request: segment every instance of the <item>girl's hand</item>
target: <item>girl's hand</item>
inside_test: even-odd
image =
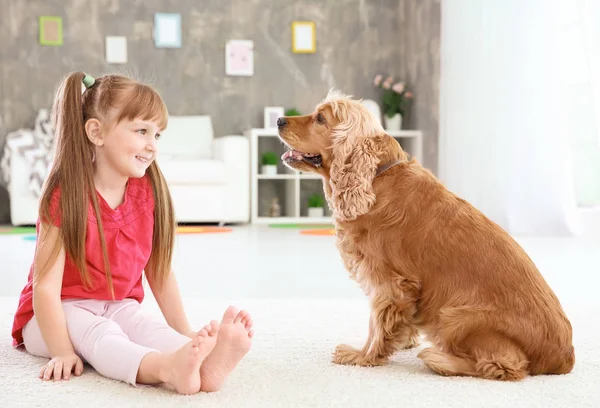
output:
[[[64,356],[58,356],[53,358],[45,365],[41,368],[39,378],[45,381],[49,381],[53,376],[55,380],[59,380],[64,379],[68,381],[73,371],[76,376],[80,376],[83,372],[83,364],[81,359],[75,353]]]

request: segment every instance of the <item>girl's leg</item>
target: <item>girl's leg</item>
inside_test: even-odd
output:
[[[229,307],[226,311],[220,324],[214,321],[204,328],[212,335],[214,333],[217,341],[213,352],[207,357],[200,370],[202,391],[213,392],[219,390],[234,369],[250,349],[253,334],[251,317],[244,311],[239,312],[235,307]],[[175,331],[163,320],[144,310],[138,302],[131,300],[114,302],[109,306],[105,315],[119,324],[132,341],[165,352],[170,352],[190,340],[186,337]]]
[[[128,338],[118,325],[108,319],[90,312],[79,306],[80,303],[105,303],[100,301],[90,300],[64,304],[65,317],[70,338],[76,352],[91,365],[103,376],[122,381],[135,385],[138,370],[143,359],[150,353],[156,352],[156,350],[133,343]]]
[[[202,361],[213,348],[202,342],[208,336],[206,332],[200,332],[197,338],[191,339],[172,355],[163,354],[154,349],[131,342],[118,324],[104,317],[95,314],[90,310],[97,311],[92,306],[106,302],[91,300],[82,300],[80,301],[63,303],[68,332],[75,351],[83,360],[88,362],[97,372],[106,377],[127,382],[133,385],[137,383],[149,384],[168,383],[179,392],[187,394],[198,392],[200,387],[199,368]],[[27,349],[38,355],[50,356],[45,345],[39,329],[35,318],[28,324],[24,334]],[[105,307],[100,307],[99,310],[103,311]]]
[[[82,360],[89,363],[102,375],[110,378],[135,384],[137,372],[141,361],[148,353],[156,352],[156,350],[131,343],[120,327],[113,322],[96,314],[102,312],[101,301],[86,300],[62,302],[70,339],[76,353]],[[24,344],[27,351],[35,355],[48,358],[52,358],[45,343],[35,316],[27,324],[23,329]],[[110,350],[111,358],[107,358]],[[113,362],[119,360],[119,365]]]
[[[52,358],[40,331],[37,321],[34,315],[31,320],[24,326],[22,332],[23,338],[23,342],[26,350],[31,354],[36,356],[50,359]]]
[[[127,299],[122,301],[110,302],[106,312],[104,316],[112,320],[118,324],[131,341],[144,346],[152,348],[164,353],[172,353],[174,352],[189,342],[191,338],[178,332],[172,328],[160,317],[144,309],[137,301],[131,299]],[[216,337],[218,328],[218,323],[215,320],[203,328],[208,332],[210,338]]]

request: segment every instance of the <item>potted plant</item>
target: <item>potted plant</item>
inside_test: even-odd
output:
[[[384,80],[382,75],[377,75],[374,80],[374,85],[385,90],[382,99],[382,106],[384,117],[385,126],[386,130],[401,130],[402,119],[406,112],[409,100],[413,97],[413,93],[407,90],[404,82],[393,83],[393,77],[389,76]]]
[[[279,160],[277,155],[273,152],[265,152],[262,156],[262,175],[277,175],[277,165]]]
[[[324,205],[325,201],[322,195],[316,193],[308,197],[308,216],[312,218],[320,218],[324,216]]]
[[[294,108],[291,108],[285,111],[285,116],[300,116],[302,115],[298,110]]]

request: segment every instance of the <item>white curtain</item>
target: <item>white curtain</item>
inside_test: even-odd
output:
[[[586,210],[594,207],[600,211],[600,20],[600,3],[596,0],[573,0],[564,6],[561,42],[561,51],[565,56],[561,64],[563,74],[567,81],[567,93],[565,97],[565,106],[570,128],[576,130],[571,133],[571,139],[574,158],[576,190],[578,204]]]
[[[471,1],[442,0],[439,175],[448,188],[469,201],[493,220],[514,235],[565,235],[580,234],[582,227],[575,191],[571,144],[564,98],[566,87],[563,70],[558,62],[561,57],[559,50],[562,0],[485,0]]]

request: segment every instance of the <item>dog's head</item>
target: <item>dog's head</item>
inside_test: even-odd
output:
[[[378,165],[406,157],[397,141],[385,133],[378,120],[358,101],[336,91],[330,91],[326,98],[318,105],[313,113],[303,116],[283,117],[278,119],[279,138],[291,149],[281,157],[285,164],[294,170],[317,173],[323,176],[331,189],[328,199],[335,217],[340,220],[351,220],[369,211],[375,201],[372,185]]]

